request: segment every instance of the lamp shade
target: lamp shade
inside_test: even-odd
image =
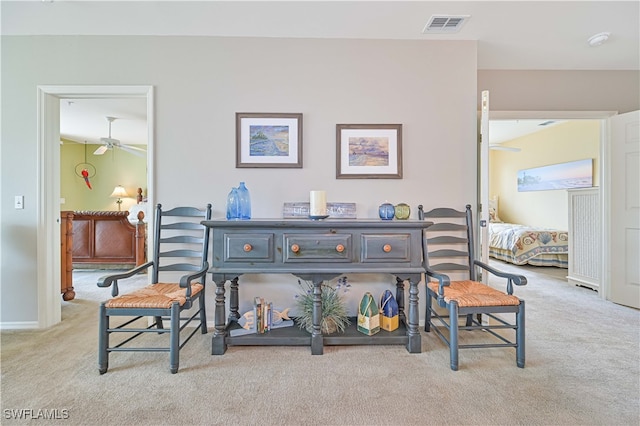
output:
[[[120,185],[119,185],[114,188],[114,189],[111,195],[109,196],[112,198],[122,198],[129,197],[124,187]]]

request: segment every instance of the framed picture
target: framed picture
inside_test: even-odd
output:
[[[302,113],[236,113],[236,168],[302,168]]]
[[[402,124],[337,124],[336,129],[337,146],[336,151],[336,178],[341,179],[361,178],[368,179],[402,179]]]
[[[549,190],[593,187],[593,159],[580,160],[521,170],[518,173],[517,183],[518,185],[518,192]]]

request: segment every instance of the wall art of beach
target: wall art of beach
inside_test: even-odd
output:
[[[389,166],[389,137],[349,137],[348,141],[349,147],[349,166]]]
[[[518,192],[563,189],[593,187],[593,159],[581,160],[522,170],[518,171]]]
[[[250,125],[250,149],[249,156],[269,157],[289,156],[289,126],[281,125]]]

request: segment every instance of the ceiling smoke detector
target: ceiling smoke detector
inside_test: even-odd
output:
[[[591,36],[588,40],[588,44],[592,47],[600,46],[601,45],[607,41],[611,33],[607,32],[602,32]]]
[[[470,17],[470,15],[433,15],[423,29],[422,33],[426,34],[441,33],[457,33]]]

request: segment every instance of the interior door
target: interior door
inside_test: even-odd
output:
[[[610,298],[612,302],[640,309],[640,239],[640,111],[632,112],[611,117],[611,146],[610,215],[610,281]]]
[[[481,108],[480,131],[479,157],[480,161],[479,167],[480,175],[479,180],[480,184],[479,192],[480,206],[477,210],[479,236],[481,259],[485,264],[489,262],[488,232],[489,210],[489,91],[482,91]],[[483,274],[482,281],[488,284],[488,278],[487,274]]]

